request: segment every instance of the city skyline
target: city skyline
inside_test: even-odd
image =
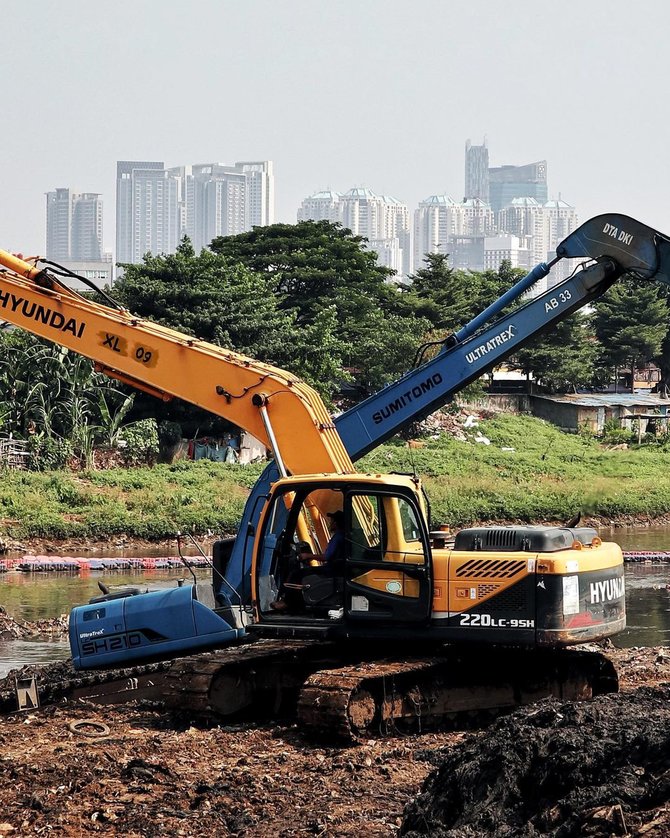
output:
[[[660,0],[647,0],[634,9],[623,0],[554,4],[546,0],[515,0],[503,9],[481,0],[420,0],[412,6],[392,0],[368,0],[364,3],[250,0],[245,5],[226,0],[119,2],[101,7],[74,0],[38,5],[9,0],[3,6],[6,38],[0,75],[5,112],[15,119],[3,136],[4,178],[0,201],[1,247],[30,253],[43,249],[44,210],[35,197],[60,186],[103,194],[111,210],[117,160],[164,160],[169,167],[190,160],[274,160],[278,187],[276,220],[291,222],[303,196],[341,184],[374,186],[414,207],[429,194],[454,194],[463,190],[463,139],[488,137],[492,166],[549,159],[552,180],[586,218],[605,211],[625,212],[662,231],[670,228],[666,197],[668,125],[657,100],[670,58],[662,40],[670,19],[670,7]],[[26,32],[39,48],[26,54]],[[103,248],[114,248],[108,225]]]
[[[429,252],[449,252],[453,266],[480,270],[498,265],[494,260],[508,259],[514,267],[530,267],[553,256],[552,251],[561,239],[577,226],[577,209],[563,201],[548,201],[547,160],[516,166],[489,167],[488,145],[474,146],[468,138],[464,147],[464,200],[457,201],[447,194],[427,196],[412,212],[407,204],[388,194],[378,194],[369,188],[353,187],[344,192],[327,190],[304,197],[293,220],[334,221],[367,240],[367,247],[377,252],[377,261],[400,276],[416,272]],[[275,183],[273,161],[191,164],[166,168],[164,161],[116,161],[115,263],[139,263],[145,254],[173,254],[186,234],[198,252],[216,237],[234,235],[274,223]],[[102,195],[95,193],[80,194],[63,187],[47,193],[47,257],[81,261],[102,260]],[[94,246],[83,251],[82,240]]]

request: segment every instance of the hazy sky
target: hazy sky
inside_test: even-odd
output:
[[[60,187],[102,193],[105,206],[105,247],[114,247],[115,162],[120,159],[163,160],[168,166],[199,162],[269,159],[275,163],[277,220],[294,222],[299,201],[316,189],[365,186],[408,203],[411,212],[425,196],[443,192],[462,199],[465,139],[488,140],[491,165],[521,164],[547,158],[550,197],[561,196],[577,207],[582,220],[603,211],[624,212],[670,234],[670,196],[668,90],[670,75],[670,4],[665,0],[440,0],[234,0],[3,0],[0,91],[4,115],[2,135],[1,248],[33,254],[45,252],[45,192]]]

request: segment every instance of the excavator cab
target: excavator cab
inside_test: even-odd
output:
[[[262,518],[255,561],[254,600],[260,632],[273,634],[286,632],[263,631],[264,627],[291,627],[295,633],[308,634],[311,626],[319,634],[337,635],[345,626],[348,633],[369,629],[371,625],[428,623],[432,599],[431,549],[421,497],[413,480],[361,475],[348,475],[341,477],[288,478],[275,483]]]

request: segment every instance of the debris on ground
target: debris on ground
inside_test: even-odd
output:
[[[663,687],[642,687],[633,692],[603,696],[588,702],[545,701],[519,710],[494,724],[484,735],[470,738],[459,747],[446,750],[438,770],[428,779],[421,794],[407,808],[400,835],[416,838],[429,835],[433,838],[470,838],[477,836],[532,838],[550,835],[559,838],[580,838],[584,836],[668,836],[670,825],[670,684]]]
[[[619,674],[621,692],[578,703],[550,700],[519,709],[478,735],[470,735],[458,746],[430,756],[437,769],[427,780],[420,795],[406,808],[401,835],[414,837],[428,835],[438,838],[473,838],[477,836],[533,838],[540,836],[563,838],[582,836],[643,836],[657,838],[670,834],[670,647],[636,647],[620,650],[605,644]]]
[[[7,614],[0,606],[0,640],[13,640],[30,638],[37,639],[62,639],[66,637],[68,632],[68,616],[64,615],[51,619],[43,619],[31,621],[20,621]]]
[[[308,739],[292,721],[264,725],[195,720],[186,713],[173,714],[151,704],[111,707],[75,702],[0,717],[0,835],[152,835],[309,836],[395,836],[400,832],[405,805],[417,796],[431,771],[419,801],[406,809],[404,831],[426,836],[425,816],[435,836],[524,835],[516,826],[522,810],[537,831],[527,835],[613,835],[627,834],[657,838],[670,832],[664,808],[670,784],[670,696],[670,670],[670,648],[653,649],[610,650],[621,676],[623,693],[580,704],[545,703],[525,708],[477,733],[456,731],[367,740],[359,745],[343,748]],[[440,775],[446,785],[459,782],[463,825],[469,817],[475,825],[450,833],[448,821],[440,822],[425,796],[432,787],[443,796]],[[492,818],[488,833],[471,808],[469,796],[486,795]],[[54,678],[67,675],[69,663],[60,662],[49,671]],[[451,780],[446,765],[460,766]],[[421,805],[423,814],[413,819],[413,806]],[[538,791],[555,801],[550,807]]]
[[[149,707],[103,708],[90,705],[49,707],[38,712],[0,718],[0,801],[3,820],[15,830],[9,834],[114,835],[135,836],[157,835],[296,836],[385,836],[397,834],[405,802],[413,796],[432,765],[413,753],[431,751],[459,739],[461,734],[423,735],[413,739],[372,740],[357,747],[338,749],[308,742],[292,725],[230,725],[211,727],[191,725]]]

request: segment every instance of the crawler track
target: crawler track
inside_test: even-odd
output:
[[[331,644],[303,641],[259,640],[239,647],[201,654],[175,661],[166,676],[165,704],[171,709],[218,715],[226,717],[252,713],[267,718],[282,712],[288,712],[291,699],[295,702],[298,692],[308,675],[325,663],[333,652]]]
[[[452,653],[433,658],[372,661],[316,672],[307,679],[300,693],[298,715],[302,727],[316,734],[353,740],[400,731],[409,732],[438,727],[446,723],[471,724],[531,702],[551,696],[564,699],[581,700],[619,689],[615,669],[609,660],[599,653],[567,650],[543,653],[514,650],[497,650],[495,654],[468,655]]]
[[[23,667],[18,674],[27,677],[35,674],[40,704],[46,705],[71,700],[85,699],[101,703],[124,703],[132,700],[148,699],[160,700],[165,690],[165,675],[172,665],[171,661],[155,662],[140,666],[109,670],[98,670],[76,671],[69,661],[45,667]],[[17,673],[11,674],[0,683],[0,712],[11,712],[17,709],[17,702],[13,679]]]
[[[576,701],[618,689],[618,679],[612,663],[601,653],[577,650],[445,649],[424,658],[409,653],[391,659],[383,658],[378,647],[358,648],[320,641],[261,639],[234,647],[174,660],[119,670],[75,672],[69,664],[58,664],[37,680],[41,704],[83,699],[109,705],[142,699],[159,701],[173,711],[227,718],[269,719],[298,715],[300,728],[312,734],[353,741],[394,732],[420,731],[448,724],[468,725],[548,696]],[[0,712],[16,710],[16,696],[8,681],[0,685]]]

